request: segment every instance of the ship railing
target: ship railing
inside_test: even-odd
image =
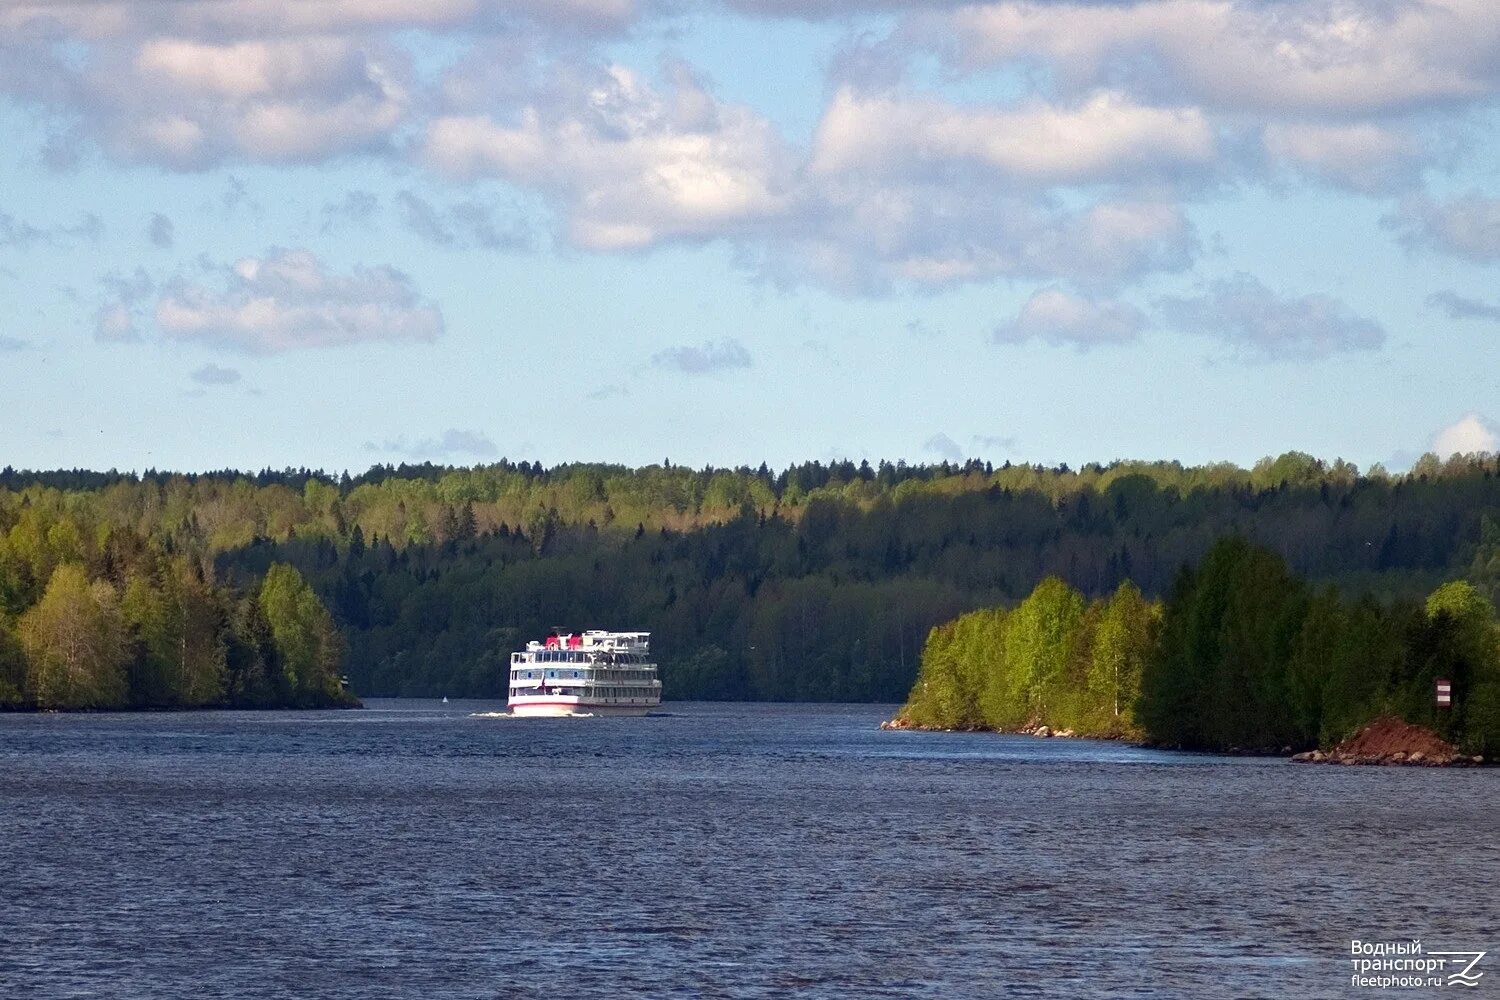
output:
[[[616,650],[589,650],[534,650],[511,652],[511,663],[573,663],[617,665],[615,658],[624,652]],[[634,664],[642,666],[655,666],[655,662],[641,662],[626,660],[624,664]],[[570,657],[562,659],[542,659],[547,656],[560,657]]]
[[[544,682],[532,680],[521,680],[510,683],[507,688],[525,690],[537,690],[545,687],[549,690],[574,689],[593,691],[616,688],[632,688],[654,690],[659,690],[663,687],[660,683],[638,682],[587,683],[574,679],[549,679]]]

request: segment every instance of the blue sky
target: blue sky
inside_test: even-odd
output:
[[[1425,450],[1500,450],[1500,100],[1500,23],[1487,0],[1161,0],[960,5],[932,0],[748,0],[691,6],[647,0],[241,0],[3,2],[0,23],[0,464],[35,467],[364,467],[376,461],[529,459],[779,465],[807,458],[1080,462],[1129,457],[1244,462],[1290,449],[1400,467]]]

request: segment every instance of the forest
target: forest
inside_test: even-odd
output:
[[[78,520],[64,516],[45,518],[45,530],[10,532],[4,542],[6,572],[0,572],[0,709],[188,709],[193,708],[352,707],[359,702],[341,681],[343,638],[324,604],[296,569],[284,563],[271,564],[255,586],[237,590],[215,582],[192,560],[173,554],[168,546],[119,526],[85,536]],[[23,496],[19,522],[39,529]]]
[[[928,728],[1015,730],[1042,725],[1083,735],[1128,738],[1163,746],[1219,751],[1274,752],[1333,746],[1375,718],[1392,715],[1429,728],[1476,754],[1500,750],[1500,632],[1493,603],[1466,580],[1446,582],[1423,600],[1344,599],[1333,586],[1312,587],[1289,571],[1284,560],[1271,550],[1233,537],[1219,541],[1198,565],[1184,568],[1164,601],[1149,601],[1128,581],[1107,597],[1091,601],[1059,579],[1048,578],[1014,608],[979,609],[932,629],[917,678],[900,719]],[[1453,705],[1437,708],[1433,688],[1438,677],[1452,682]]]
[[[1130,581],[1147,604],[1162,599],[1219,539],[1233,534],[1275,552],[1308,585],[1383,603],[1419,600],[1448,580],[1466,579],[1488,600],[1500,590],[1500,466],[1494,456],[1424,457],[1404,475],[1293,452],[1244,467],[1142,461],[1069,466],[809,462],[783,469],[583,464],[496,463],[479,467],[377,466],[358,476],[303,469],[196,473],[0,470],[0,702],[169,705],[309,703],[336,697],[340,674],[360,696],[498,696],[509,651],[553,628],[650,629],[669,698],[899,701],[909,693],[932,628],[972,610],[1017,606],[1041,581],[1054,576],[1091,606]]]

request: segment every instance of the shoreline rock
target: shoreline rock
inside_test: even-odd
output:
[[[1227,751],[1200,751],[1206,753],[1236,756],[1282,756],[1295,763],[1318,763],[1353,766],[1482,767],[1489,763],[1484,757],[1464,754],[1430,730],[1388,716],[1368,724],[1354,737],[1329,750],[1314,750],[1293,754],[1290,747],[1253,749],[1233,748]],[[1148,749],[1182,749],[1157,746],[1121,735],[1100,735],[1080,734],[1070,729],[1056,730],[1041,724],[1006,730],[977,727],[957,729],[919,725],[904,717],[898,716],[879,723],[880,730],[936,732],[989,732],[1004,735],[1025,735],[1041,739],[1078,738],[1123,743]]]
[[[1026,726],[1018,729],[994,729],[987,727],[946,728],[919,725],[904,717],[898,716],[891,719],[882,721],[879,725],[880,730],[901,730],[939,732],[959,732],[994,733],[1004,735],[1024,735],[1038,738],[1063,739],[1089,739],[1113,742],[1131,742],[1127,737],[1120,735],[1092,734],[1080,733],[1070,728],[1054,729],[1045,725]]]
[[[1353,737],[1327,751],[1314,750],[1292,755],[1289,760],[1296,763],[1320,763],[1355,766],[1477,767],[1485,764],[1484,757],[1463,754],[1433,731],[1392,717],[1383,717],[1368,724]]]

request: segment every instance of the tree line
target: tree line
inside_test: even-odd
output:
[[[1071,468],[1001,464],[805,463],[787,468],[692,469],[666,462],[642,468],[502,462],[478,467],[378,466],[356,477],[305,470],[185,474],[0,471],[0,631],[14,647],[21,617],[41,600],[58,565],[79,564],[89,582],[108,581],[123,606],[132,572],[160,591],[206,588],[229,623],[277,563],[294,568],[326,607],[342,640],[342,668],[362,695],[498,696],[509,650],[553,627],[653,630],[669,697],[900,701],[911,687],[929,629],[968,610],[1020,603],[1039,581],[1053,575],[1088,598],[1105,598],[1129,580],[1149,599],[1168,593],[1181,567],[1201,560],[1216,538],[1235,533],[1277,551],[1295,574],[1388,602],[1419,597],[1449,578],[1467,577],[1487,597],[1500,591],[1500,468],[1494,456],[1423,460],[1406,476],[1290,453],[1252,466],[1127,462]],[[137,558],[148,550],[170,573]]]
[[[341,683],[342,636],[325,606],[295,567],[274,563],[255,586],[240,591],[211,581],[198,566],[140,537],[113,531],[97,546],[77,532],[75,523],[65,519],[51,525],[44,550],[32,552],[24,574],[0,574],[0,708],[67,709],[171,709],[217,707],[327,707],[357,704]],[[15,570],[17,555],[12,547],[8,565]]]
[[[1150,602],[1130,583],[1093,602],[1059,579],[1047,578],[1017,607],[976,610],[931,630],[919,674],[900,716],[915,724],[937,728],[1010,730],[1042,724],[1090,735],[1130,737],[1166,746],[1218,750],[1277,750],[1332,746],[1378,716],[1393,715],[1430,728],[1478,754],[1500,749],[1500,632],[1492,602],[1467,580],[1445,582],[1423,600],[1345,599],[1336,588],[1312,586],[1292,572],[1277,553],[1238,537],[1219,541],[1197,566],[1183,569],[1165,601]],[[1436,706],[1433,688],[1438,677],[1451,681],[1453,701],[1449,709]]]

